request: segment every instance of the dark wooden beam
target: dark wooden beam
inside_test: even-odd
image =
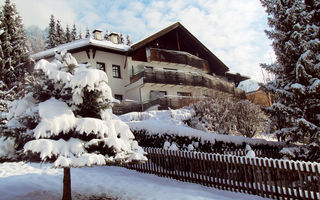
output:
[[[90,58],[90,49],[86,49],[86,53],[89,60]]]
[[[178,51],[182,50],[180,48],[180,43],[179,38],[178,29],[175,30],[176,34],[177,45]]]

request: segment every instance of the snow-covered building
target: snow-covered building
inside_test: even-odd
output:
[[[66,50],[71,53],[76,58],[79,63],[88,63],[92,66],[105,71],[109,78],[109,84],[113,92],[115,98],[120,99],[122,107],[115,112],[125,112],[123,108],[136,103],[135,109],[140,110],[144,110],[153,105],[158,104],[165,107],[177,107],[183,103],[182,98],[186,99],[191,97],[196,98],[213,96],[220,92],[235,96],[243,96],[243,91],[235,87],[239,82],[249,78],[236,73],[229,73],[229,68],[183,26],[178,22],[130,46],[119,44],[119,35],[116,33],[110,33],[108,41],[104,40],[99,30],[95,30],[93,33],[94,38],[87,38],[78,40],[49,49],[32,55],[33,60],[38,60],[44,58],[49,60],[53,59],[55,51],[59,52]]]

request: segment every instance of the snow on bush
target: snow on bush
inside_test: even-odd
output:
[[[263,132],[266,125],[267,118],[258,106],[254,104],[247,100],[233,100],[226,97],[215,97],[217,98],[197,102],[197,103],[190,105],[191,109],[193,109],[195,113],[192,117],[188,122],[191,126],[201,130],[214,132],[218,132],[224,134],[243,135],[249,137],[253,137],[255,134]]]
[[[63,52],[61,54],[57,54],[55,60],[51,62],[44,60],[39,61],[35,67],[35,76],[28,87],[28,93],[20,100],[15,101],[11,106],[8,115],[8,119],[6,136],[15,139],[16,153],[20,155],[26,154],[31,156],[38,155],[42,161],[46,161],[53,162],[54,167],[77,167],[97,165],[104,165],[108,163],[120,163],[142,162],[146,160],[145,153],[135,140],[133,135],[128,126],[117,117],[113,115],[111,109],[113,100],[111,90],[107,83],[108,80],[105,72],[91,68],[90,66],[78,64],[71,54]],[[2,141],[0,144],[4,145]]]
[[[173,142],[181,150],[192,150],[206,152],[215,152],[219,149],[237,149],[241,148],[244,149],[246,144],[252,145],[255,149],[264,148],[277,148],[282,146],[284,144],[260,139],[254,139],[246,137],[220,134],[216,132],[209,132],[189,127],[186,121],[189,121],[195,114],[195,110],[188,108],[190,109],[166,110],[128,113],[120,116],[120,118],[127,123],[134,134],[136,139],[142,147],[154,147],[168,149]]]

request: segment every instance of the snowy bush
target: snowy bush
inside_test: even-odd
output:
[[[8,115],[7,130],[2,134],[15,141],[16,155],[17,159],[33,159],[37,158],[45,162],[52,162],[54,167],[62,167],[69,172],[64,172],[68,174],[70,179],[70,167],[79,167],[97,165],[133,163],[137,163],[146,161],[145,153],[135,140],[133,135],[128,126],[112,113],[112,105],[113,99],[110,87],[107,84],[108,79],[106,73],[100,70],[90,68],[90,66],[78,64],[74,57],[70,53],[63,52],[60,54],[56,54],[55,60],[50,63],[45,60],[40,60],[36,65],[33,79],[27,89],[28,93],[23,98],[12,103]]]
[[[204,140],[200,137],[194,136],[193,137],[189,136],[181,136],[177,134],[170,133],[160,134],[150,134],[145,128],[140,130],[132,130],[133,134],[134,134],[136,139],[141,146],[145,147],[162,148],[167,150],[174,144],[179,150],[188,151],[195,151],[211,153],[223,153],[227,150],[235,150],[244,149],[249,142],[252,148],[256,150],[265,150],[263,149],[271,150],[275,150],[277,153],[283,145],[274,143],[274,144],[263,143],[258,141],[244,142],[246,141],[239,142],[235,142],[231,140],[229,141],[222,141],[217,139],[212,141]],[[239,136],[228,136],[231,137],[241,137]],[[274,157],[280,157],[275,154]]]
[[[252,137],[259,132],[263,132],[265,127],[267,118],[258,106],[254,104],[247,100],[235,100],[224,97],[218,97],[213,99],[198,102],[190,106],[195,112],[195,115],[188,122],[191,126],[201,130],[222,133],[220,134],[224,134],[243,135],[248,137]]]

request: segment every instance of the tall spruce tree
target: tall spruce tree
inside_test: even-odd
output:
[[[66,25],[66,32],[65,37],[66,43],[67,43],[72,41],[71,34],[70,30],[68,25]]]
[[[89,28],[87,26],[85,38],[90,38],[91,36]]]
[[[105,31],[104,39],[108,41],[110,41],[110,37],[109,34],[110,36],[110,31],[108,30]]]
[[[45,43],[46,43],[46,49],[49,49],[54,47],[58,45],[57,42],[57,33],[56,24],[55,20],[54,15],[51,15],[50,19],[49,28],[47,39]]]
[[[56,37],[57,45],[65,44],[66,42],[66,40],[65,33],[61,24],[60,20],[57,20],[56,27]]]
[[[77,31],[76,26],[74,23],[73,26],[71,33],[71,41],[77,40]]]
[[[82,39],[82,33],[81,29],[79,30],[78,39]]]
[[[122,33],[120,33],[118,41],[119,41],[119,44],[124,44],[124,38]]]
[[[11,4],[10,0],[7,0],[2,8],[2,12],[0,18],[0,20],[2,32],[0,36],[2,53],[3,55],[3,60],[4,64],[2,69],[1,67],[1,80],[11,88],[19,79],[23,78],[25,71],[25,66],[28,62],[29,54],[26,43],[26,38],[23,27],[21,18],[18,13],[14,4]]]
[[[129,35],[127,35],[126,38],[126,45],[131,46],[132,44],[132,42]]]
[[[286,148],[283,152],[292,157],[316,161],[320,161],[320,40],[320,29],[319,24],[320,20],[320,2],[315,0],[260,0],[269,16],[268,22],[271,29],[265,32],[273,41],[272,45],[277,59],[275,63],[271,64],[264,64],[261,66],[276,76],[274,81],[268,84],[266,88],[275,95],[276,100],[271,109],[271,118],[276,128],[275,134],[279,137],[285,139],[288,145],[299,143],[304,144],[297,147]]]

